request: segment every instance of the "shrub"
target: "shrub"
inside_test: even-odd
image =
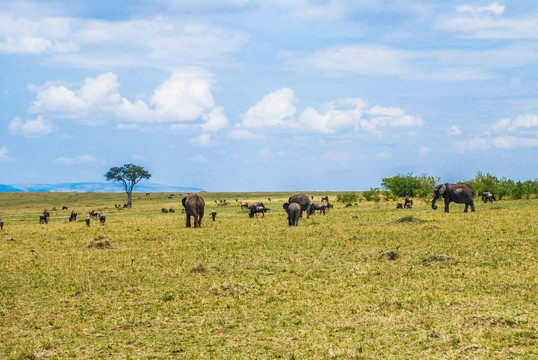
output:
[[[406,175],[398,174],[395,176],[388,178],[382,178],[381,187],[388,190],[396,197],[418,197],[422,198],[430,196],[436,183],[441,179],[424,174],[418,176],[414,176],[410,173]]]
[[[378,188],[371,188],[367,191],[364,191],[362,194],[367,201],[370,201],[379,202],[381,198],[380,197],[380,189]]]
[[[354,192],[349,192],[351,193],[346,193],[338,194],[337,197],[337,201],[342,203],[349,204],[353,203],[358,201],[359,197],[359,195],[358,194]]]

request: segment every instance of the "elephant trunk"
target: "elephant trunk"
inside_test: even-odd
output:
[[[431,205],[433,210],[437,210],[437,206],[435,204],[437,198],[434,196],[432,200],[432,205]]]

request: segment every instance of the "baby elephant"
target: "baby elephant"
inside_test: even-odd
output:
[[[288,222],[289,226],[297,226],[298,224],[299,219],[301,215],[301,208],[300,204],[296,203],[289,204],[284,202],[283,206],[284,210],[288,213]]]

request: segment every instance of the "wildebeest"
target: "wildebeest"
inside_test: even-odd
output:
[[[325,216],[325,209],[327,208],[327,204],[312,203],[310,207],[310,215],[315,214],[315,210],[319,210],[321,215],[322,212]]]
[[[169,213],[175,213],[175,210],[172,208],[170,208],[169,211]]]
[[[268,198],[269,203],[271,200],[271,198]]]
[[[162,208],[161,211],[163,213],[168,213],[169,212],[168,209],[164,208]]]
[[[99,215],[99,213],[93,210],[89,212],[90,217],[93,217],[97,219],[97,218]]]
[[[71,213],[71,214],[69,218],[69,222],[76,221],[76,218],[78,214],[73,210]]]
[[[241,209],[246,208],[247,208],[248,210],[249,206],[247,202],[243,202],[242,204],[241,202]]]
[[[99,220],[101,224],[104,224],[106,219],[106,216],[104,214],[100,214],[99,216]]]
[[[482,193],[482,199],[485,204],[486,202],[487,204],[488,200],[492,203],[495,199],[496,202],[496,199],[493,193],[488,191]]]
[[[64,205],[62,208],[62,210],[68,210],[68,207]]]
[[[85,220],[86,226],[89,227],[90,225],[90,217],[86,217]]]
[[[406,198],[404,202],[404,207],[407,208],[412,208],[413,204],[413,199],[411,198]]]
[[[212,220],[215,221],[216,214],[217,214],[216,210],[214,210],[211,212]]]
[[[322,204],[324,202],[325,202],[329,203],[329,199],[328,196],[323,196],[321,199]]]
[[[3,230],[4,222],[1,218],[0,221],[0,230]]]
[[[412,207],[412,205],[410,204],[406,204],[405,203],[404,208],[409,209],[413,208]]]
[[[50,215],[48,211],[45,209],[42,214],[39,215],[39,223],[41,224],[45,223],[46,224],[48,223],[48,219]]]
[[[396,209],[403,209],[403,204],[401,203],[397,203],[396,205]]]
[[[250,209],[249,216],[251,218],[253,218],[255,214],[256,216],[256,218],[258,213],[262,213],[262,217],[264,217],[264,215],[267,210],[264,206],[263,203],[258,203],[260,204],[255,204],[250,206],[249,209]]]

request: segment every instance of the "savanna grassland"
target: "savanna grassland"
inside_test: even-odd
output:
[[[168,200],[168,194],[133,194],[133,209],[116,209],[114,204],[124,204],[126,194],[66,193],[1,193],[0,198],[0,217],[6,222],[0,236],[0,359],[148,359],[189,358],[258,359],[273,358],[296,359],[379,359],[396,358],[419,359],[536,359],[538,355],[538,230],[538,200],[506,200],[484,205],[476,198],[476,213],[462,213],[463,205],[451,204],[451,214],[432,210],[426,202],[416,201],[413,209],[395,210],[395,202],[360,202],[350,208],[335,202],[336,194],[328,194],[335,207],[326,215],[304,216],[297,227],[289,227],[282,206],[290,193],[201,193],[207,204],[201,229],[185,228],[185,215],[181,213],[180,196]],[[270,210],[266,216],[250,219],[239,202],[263,201]],[[94,220],[88,228],[83,221],[91,209],[107,214],[105,226]],[[38,225],[38,216],[46,207],[52,215],[48,225]],[[68,223],[68,217],[73,208],[80,214],[76,222]],[[175,213],[161,214],[162,208],[175,208]],[[216,204],[214,199],[227,199],[228,205]],[[212,223],[210,213],[214,208],[218,214]],[[319,203],[322,193],[311,193]]]

